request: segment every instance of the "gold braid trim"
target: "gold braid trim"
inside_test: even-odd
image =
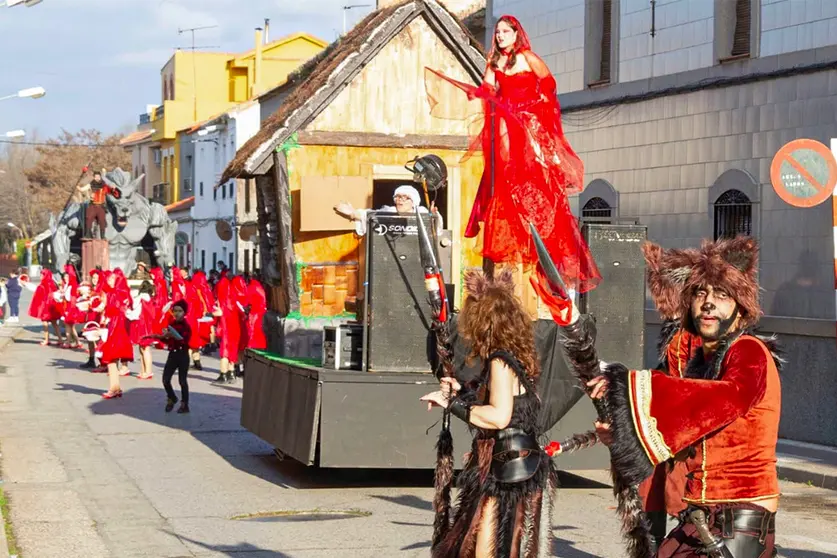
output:
[[[651,414],[652,386],[652,370],[641,370],[630,372],[633,381],[629,381],[629,391],[630,401],[633,408],[632,414],[636,431],[647,456],[655,466],[671,458],[673,454],[658,429],[656,420]]]

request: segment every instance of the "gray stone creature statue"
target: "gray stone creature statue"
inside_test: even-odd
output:
[[[103,178],[107,184],[118,189],[121,195],[118,199],[107,195],[106,231],[105,238],[109,244],[109,260],[111,269],[120,268],[129,278],[136,269],[138,253],[142,250],[142,242],[148,233],[153,240],[155,247],[153,253],[159,266],[167,268],[174,264],[175,235],[177,231],[177,223],[170,220],[162,204],[151,202],[137,191],[137,185],[141,182],[144,174],[133,180],[130,174],[117,167]],[[81,234],[84,223],[83,204],[72,202],[58,216],[52,224],[53,230],[52,241],[56,268],[61,270],[70,257],[70,243],[73,236]]]

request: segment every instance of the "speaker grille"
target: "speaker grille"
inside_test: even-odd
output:
[[[367,370],[382,372],[430,372],[432,359],[435,350],[432,346],[430,326],[432,321],[432,315],[424,285],[424,274],[421,262],[416,216],[400,216],[392,214],[372,214],[369,221],[365,240],[367,245],[366,270],[366,334],[365,341]],[[430,216],[422,217],[429,235],[431,230]],[[442,268],[449,269],[450,253],[448,249]]]
[[[598,334],[597,349],[600,358],[607,362],[620,362],[632,368],[641,368],[643,364],[644,332],[645,328],[645,261],[640,247],[647,236],[646,227],[640,225],[584,224],[582,232],[602,275],[602,282],[593,290],[580,297],[580,311],[592,314],[596,318]]]

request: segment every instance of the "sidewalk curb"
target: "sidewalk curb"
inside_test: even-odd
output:
[[[804,484],[809,484],[813,486],[837,491],[837,474],[820,473],[786,465],[777,465],[778,478],[792,482]]]
[[[2,520],[2,524],[0,524],[0,558],[9,558],[8,541],[6,536],[5,527],[6,523],[11,524],[11,519],[0,513],[0,520]],[[19,326],[9,335],[0,337],[0,353],[9,345],[13,343],[19,337],[24,333],[24,328]],[[2,459],[2,454],[0,454],[0,462]]]
[[[8,345],[12,343],[24,333],[25,329],[19,326],[17,326],[13,329],[17,329],[9,335],[0,337],[0,351],[3,351]]]

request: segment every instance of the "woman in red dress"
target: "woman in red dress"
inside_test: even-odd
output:
[[[193,274],[191,281],[191,286],[193,294],[192,300],[189,306],[189,312],[192,316],[195,327],[192,331],[192,335],[190,339],[190,348],[192,353],[193,366],[198,370],[202,370],[200,358],[202,349],[211,343],[214,320],[212,313],[214,306],[214,296],[203,271],[198,271]]]
[[[242,314],[233,284],[226,276],[222,276],[217,285],[217,302],[213,314],[218,320],[219,325],[217,333],[220,339],[220,376],[212,383],[219,385],[235,382],[234,369],[238,359],[242,334]]]
[[[107,322],[107,337],[101,344],[99,348],[99,358],[101,363],[106,366],[109,378],[109,390],[102,397],[106,399],[122,397],[122,390],[120,384],[119,362],[134,361],[133,346],[129,335],[126,314],[131,305],[131,294],[125,276],[117,270],[109,275],[103,289],[106,298],[104,312],[104,318]]]
[[[56,298],[58,293],[58,289],[53,277],[52,272],[46,269],[42,269],[41,274],[41,280],[33,295],[29,310],[29,315],[43,322],[44,340],[39,344],[45,346],[49,345],[49,325],[51,324],[55,333],[58,338],[58,345],[63,344],[63,339],[58,326],[58,321],[61,317],[62,313],[62,306]]]
[[[248,323],[248,331],[249,335],[248,348],[259,349],[266,349],[267,345],[263,327],[263,319],[267,309],[266,302],[266,294],[264,289],[260,282],[255,278],[250,281],[247,290],[247,296],[249,308]]]
[[[155,327],[157,323],[156,316],[157,315],[154,302],[154,287],[150,282],[144,281],[141,285],[137,296],[133,298],[133,308],[126,314],[129,320],[129,330],[131,342],[139,347],[140,353],[141,371],[137,379],[144,380],[149,380],[153,378],[153,362],[151,348],[157,341],[151,336],[155,335]]]
[[[64,304],[63,309],[63,319],[65,324],[66,342],[63,346],[66,348],[80,348],[81,346],[75,327],[76,324],[84,322],[85,317],[85,313],[80,310],[77,305],[79,294],[78,290],[79,283],[75,267],[71,264],[66,264],[62,276],[62,283],[61,287]]]
[[[428,68],[426,83],[432,112],[437,117],[450,108],[439,105],[442,95],[437,86],[449,82],[465,92],[469,99],[479,98],[483,104],[484,124],[474,150],[481,148],[485,159],[485,167],[465,234],[469,238],[476,237],[480,231],[480,223],[484,224],[482,256],[496,263],[521,263],[527,267],[539,261],[528,225],[534,224],[569,289],[581,292],[591,290],[600,282],[601,276],[570,210],[567,195],[579,193],[583,188],[584,165],[564,137],[555,80],[545,63],[532,51],[528,37],[516,17],[504,15],[497,22],[483,82],[479,87],[457,81]]]

